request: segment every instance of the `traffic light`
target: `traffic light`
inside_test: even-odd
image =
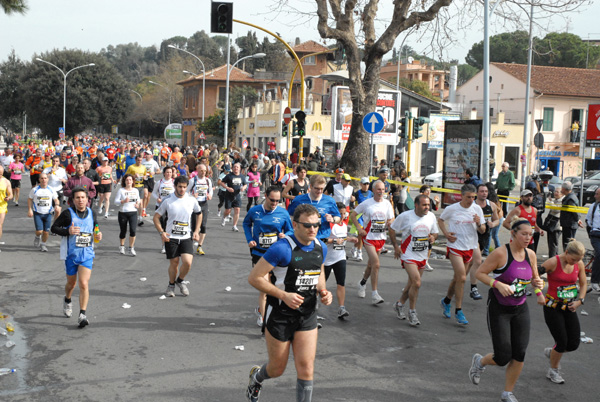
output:
[[[294,120],[292,120],[292,136],[294,137],[298,135],[297,130],[296,121]]]
[[[423,128],[422,126],[430,122],[429,118],[422,117],[418,117],[413,120],[413,139],[417,139],[423,136]]]
[[[211,5],[211,33],[225,33],[232,34],[233,16],[233,3],[229,2],[223,2],[213,1]]]
[[[306,114],[302,110],[298,110],[300,111],[296,112],[295,116],[297,120],[297,128],[298,136],[302,137],[306,134],[306,130],[305,128],[306,124],[305,117],[306,119]]]
[[[288,136],[288,132],[289,128],[288,124],[284,123],[286,122],[284,120],[282,123],[282,137],[286,137]]]
[[[399,127],[398,126],[399,137],[402,138],[406,138],[407,131],[408,125],[407,119],[405,116],[398,121]]]
[[[223,119],[219,122],[218,133],[219,135],[224,136],[225,130],[225,119]]]

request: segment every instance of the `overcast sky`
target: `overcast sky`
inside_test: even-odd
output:
[[[0,60],[5,61],[12,48],[23,60],[31,60],[34,54],[58,48],[75,48],[97,52],[106,46],[136,42],[143,46],[160,45],[162,40],[178,35],[188,37],[197,31],[204,30],[210,34],[210,0],[37,0],[27,0],[29,5],[28,14],[7,16],[0,12]],[[310,39],[321,41],[316,28],[316,19],[307,21],[291,15],[268,13],[268,7],[277,0],[234,0],[234,18],[262,26],[281,34],[286,41],[291,42],[298,36],[304,41]],[[584,38],[600,38],[600,29],[594,25],[600,13],[600,1],[594,1],[594,5],[589,7],[581,13],[568,17],[569,22],[556,18],[553,28],[557,31],[567,30]],[[461,32],[455,46],[447,49],[447,59],[458,59],[461,64],[472,44],[482,40],[482,26],[476,26],[471,31]],[[300,9],[310,10],[315,7],[312,0],[289,1]],[[233,37],[245,35],[249,27],[235,23]],[[410,37],[406,43],[418,51],[422,51],[426,45],[414,42]],[[491,34],[506,31],[502,26],[492,26]],[[382,8],[389,7],[390,1],[382,1]],[[396,46],[400,46],[403,36],[396,41]],[[266,35],[259,31],[258,35],[261,39]],[[457,5],[462,0],[455,0]]]

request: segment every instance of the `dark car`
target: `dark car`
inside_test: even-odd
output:
[[[600,171],[594,171],[589,177],[585,176],[586,177],[583,183],[583,198],[581,201],[582,206],[588,203],[594,203],[594,194],[596,190],[600,187]],[[581,181],[573,185],[573,191],[579,198],[581,189]]]
[[[580,175],[578,176],[571,176],[564,178],[563,182],[570,182],[574,185],[582,180]],[[593,171],[588,171],[584,173],[584,179],[588,179],[593,176],[600,172],[599,170],[591,170]]]
[[[555,189],[560,188],[563,182],[563,180],[556,176],[552,176],[548,183],[548,192],[551,196]],[[534,181],[540,182],[540,186],[543,186],[543,184],[539,173],[533,173],[533,174],[526,176],[525,182],[528,183]]]

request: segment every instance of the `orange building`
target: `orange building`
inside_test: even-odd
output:
[[[420,60],[413,60],[409,58],[410,63],[404,64],[400,64],[400,79],[407,79],[410,81],[418,80],[427,83],[429,88],[434,95],[439,96],[441,90],[443,90],[444,95],[444,99],[448,99],[449,90],[449,86],[446,82],[446,76],[449,76],[449,72],[441,70],[435,70],[433,65],[422,64]],[[381,68],[381,78],[389,82],[396,82],[398,71],[398,64],[396,63],[389,62]]]

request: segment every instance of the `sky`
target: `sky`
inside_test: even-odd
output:
[[[0,61],[5,61],[13,48],[21,59],[31,61],[34,54],[58,48],[79,49],[97,52],[108,46],[136,42],[142,46],[160,45],[163,40],[175,36],[190,36],[197,31],[205,30],[210,35],[210,0],[32,0],[28,0],[29,10],[25,15],[15,14],[8,16],[0,12]],[[234,4],[234,18],[253,23],[279,33],[288,42],[293,42],[297,36],[303,41],[311,39],[322,43],[316,28],[316,18],[310,20],[300,12],[294,13],[269,12],[269,7],[277,0],[232,0]],[[600,29],[595,24],[600,11],[600,1],[594,1],[593,5],[576,14],[572,14],[563,18],[555,18],[548,24],[552,30],[561,32],[567,30],[584,38],[600,38]],[[468,51],[474,43],[482,40],[483,26],[476,21],[470,29],[455,32],[457,38],[452,46],[445,48],[447,60],[458,59],[462,64]],[[302,11],[315,10],[314,0],[295,0],[287,2]],[[426,49],[425,41],[420,44],[412,35],[405,43],[421,53]],[[512,31],[513,27],[505,27],[493,20],[490,34]],[[243,36],[252,28],[239,24],[234,24],[233,37]],[[382,15],[392,1],[381,1]],[[401,46],[403,35],[396,40],[396,47]],[[257,35],[261,40],[266,34],[259,31]],[[458,8],[462,0],[454,0]],[[385,25],[384,21],[379,23],[380,29]]]

